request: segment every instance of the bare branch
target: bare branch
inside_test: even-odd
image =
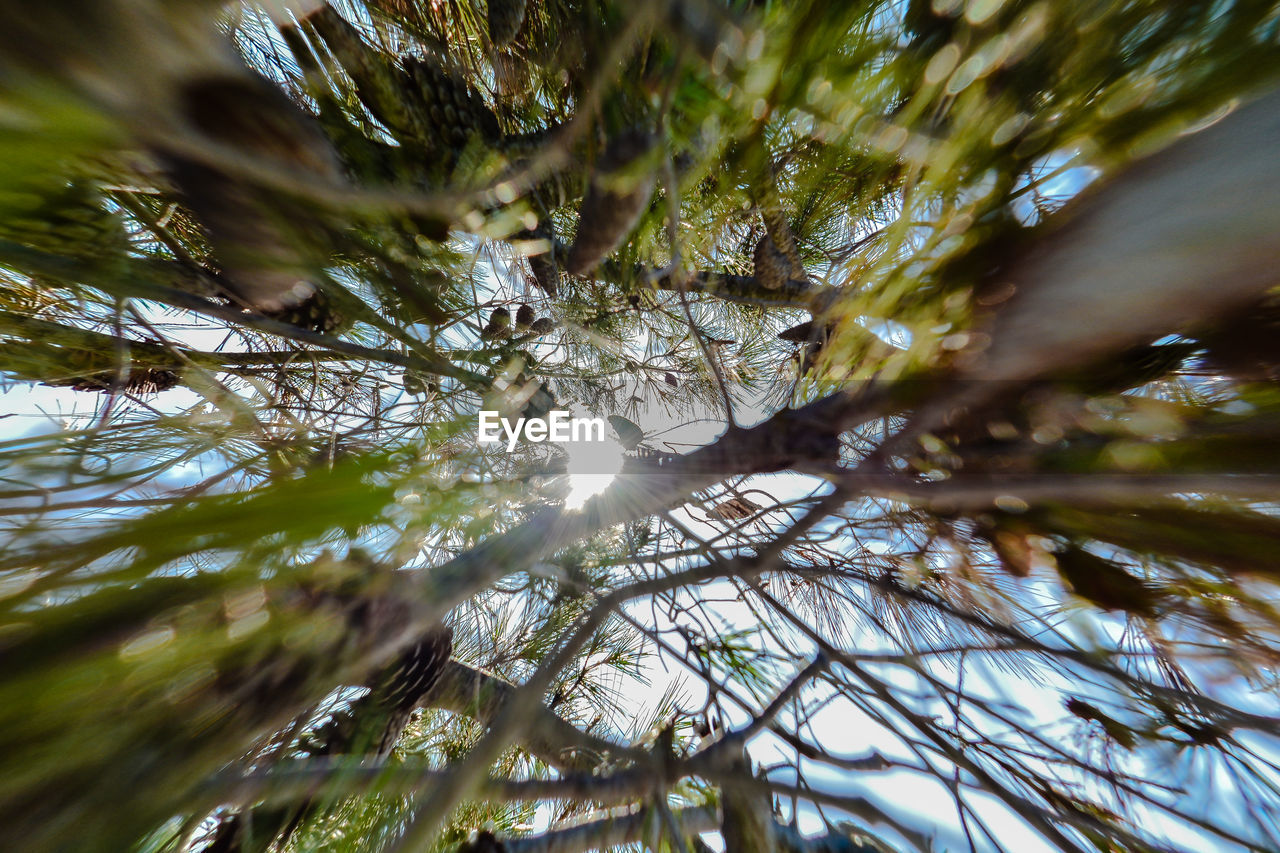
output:
[[[527,838],[513,838],[502,842],[505,853],[578,853],[585,850],[602,849],[641,842],[656,816],[651,806],[629,814],[594,820]],[[703,807],[674,810],[671,814],[684,835],[693,835],[715,829],[717,825],[716,809]]]
[[[551,766],[567,771],[588,771],[607,758],[639,762],[647,760],[648,753],[584,732],[561,718],[543,704],[527,708],[519,739],[522,747]],[[424,700],[424,706],[444,709],[454,713],[468,715],[488,726],[517,698],[518,686],[454,660],[448,664],[437,687]]]

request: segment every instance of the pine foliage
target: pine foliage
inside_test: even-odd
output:
[[[1270,145],[1280,133],[1280,9],[1273,2],[830,0],[347,0],[250,3],[52,0],[0,3],[0,540],[0,849],[18,851],[479,850],[704,849],[699,833],[717,831],[731,853],[827,850],[1266,850],[1280,848],[1278,515],[1280,170]],[[610,423],[621,473],[569,446],[477,442],[480,409],[520,418],[570,410]]]

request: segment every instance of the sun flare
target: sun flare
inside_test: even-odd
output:
[[[565,499],[565,507],[569,510],[580,510],[592,498],[607,489],[621,470],[624,462],[623,448],[613,440],[608,440],[601,442],[573,442],[565,445],[567,456],[567,481],[569,489]]]

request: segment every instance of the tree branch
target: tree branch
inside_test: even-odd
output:
[[[578,853],[585,850],[604,849],[643,841],[657,816],[651,806],[629,814],[599,819],[525,838],[513,838],[502,842],[504,853]],[[673,810],[672,814],[681,831],[688,836],[714,830],[718,824],[715,809],[707,806]]]
[[[640,763],[648,760],[649,753],[584,732],[560,717],[544,705],[539,704],[531,709],[521,732],[520,745],[539,759],[562,771],[588,771],[597,766],[607,757],[620,758]],[[426,707],[437,708],[472,717],[485,726],[491,724],[516,697],[519,686],[451,659],[438,684],[422,703]]]
[[[699,292],[719,297],[728,301],[749,304],[761,304],[773,307],[809,308],[817,304],[821,304],[835,292],[834,288],[816,285],[806,280],[793,279],[788,281],[784,287],[774,290],[768,289],[759,283],[755,277],[711,271],[698,271],[690,276],[685,289],[691,292]],[[673,276],[665,275],[654,280],[654,286],[660,290],[679,291]]]
[[[655,817],[653,808],[646,808],[628,814],[597,819],[530,837],[497,840],[503,853],[575,853],[643,842]],[[779,853],[879,853],[880,848],[855,840],[848,836],[832,832],[819,836],[805,837],[794,827],[771,822]],[[671,816],[686,837],[714,830],[718,827],[718,817],[713,807],[691,807],[672,811]],[[727,853],[743,853],[732,848],[727,848]],[[469,848],[464,845],[457,850],[463,853]]]

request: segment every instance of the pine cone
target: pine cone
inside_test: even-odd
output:
[[[530,327],[530,333],[537,335],[544,335],[548,334],[556,328],[556,321],[549,317],[543,317],[536,320]]]
[[[147,395],[167,391],[180,384],[179,374],[171,370],[159,368],[131,368],[121,390],[130,395]],[[75,378],[65,382],[58,382],[57,385],[69,385],[73,390],[102,392],[112,390],[115,376],[107,374],[99,374],[94,376]]]
[[[806,321],[777,334],[778,339],[801,344],[799,375],[804,377],[819,363],[823,349],[827,343],[833,330],[833,325]],[[770,239],[767,236],[761,239],[761,245]],[[760,247],[756,249],[758,256]]]
[[[747,519],[763,508],[749,499],[738,497],[733,497],[718,504],[710,510],[710,515],[729,521]]]
[[[179,383],[178,374],[171,370],[166,370],[162,368],[144,368],[140,370],[129,370],[129,378],[124,380],[124,392],[134,394],[156,394],[173,388],[177,388]],[[110,387],[110,383],[102,384],[98,379],[91,379],[89,386],[72,386],[77,391],[105,391]]]
[[[792,342],[801,343],[810,342],[817,339],[814,337],[815,325],[813,321],[804,321],[777,334],[778,339]]]
[[[1156,615],[1157,594],[1155,590],[1114,563],[1073,545],[1054,556],[1060,575],[1070,586],[1073,593],[1107,611],[1119,610],[1151,618]]]
[[[308,751],[315,756],[350,754],[383,757],[390,753],[417,706],[438,681],[452,652],[452,630],[445,625],[430,631],[369,680],[370,692],[352,703],[346,711],[336,716],[311,737]]]
[[[308,280],[318,264],[315,257],[324,252],[325,230],[308,205],[289,204],[276,189],[255,185],[251,180],[168,151],[164,158],[186,201],[206,231],[230,288],[242,305],[259,310],[278,310],[295,305],[315,292]],[[242,75],[218,77],[189,83],[179,91],[181,115],[191,128],[218,145],[238,152],[245,160],[285,171],[300,171],[337,182],[341,175],[337,156],[316,121],[266,78],[246,73]]]
[[[500,136],[500,129],[495,115],[480,96],[455,69],[448,68],[435,59],[412,58],[405,61],[405,68],[422,100],[434,139],[424,139],[447,164],[451,166],[473,137],[478,135],[484,139],[493,140]]]
[[[505,48],[516,38],[523,24],[526,10],[526,0],[488,0],[488,28],[490,40],[496,49]]]
[[[840,327],[834,322],[824,322],[807,321],[778,333],[778,339],[801,344],[800,353],[800,376],[807,374],[823,360],[825,351],[830,347],[834,348],[840,357],[829,365],[825,377],[837,379],[870,365],[878,365],[899,350],[858,324],[849,322]]]
[[[347,324],[346,318],[336,310],[328,296],[323,291],[317,290],[295,306],[264,312],[264,316],[306,330],[330,334],[345,328]]]
[[[390,753],[414,710],[438,681],[452,653],[452,630],[445,625],[423,635],[421,640],[406,650],[390,665],[377,674],[370,684],[371,692],[356,704],[377,708],[388,715],[374,754],[384,756]]]
[[[759,284],[770,291],[784,288],[791,278],[791,266],[785,255],[777,247],[769,235],[764,235],[758,242],[753,253],[754,275]]]
[[[617,137],[607,147],[596,166],[589,189],[581,207],[578,233],[570,250],[566,267],[572,275],[585,275],[591,271],[626,238],[646,208],[654,188],[653,173],[635,174],[637,163],[653,149],[656,141],[652,134],[633,130]]]
[[[356,755],[383,758],[390,754],[416,708],[439,680],[452,653],[452,630],[445,625],[428,632],[369,681],[370,692],[336,715],[306,741],[311,756]],[[291,835],[315,810],[316,804],[309,800],[295,805],[262,809],[234,815],[223,820],[207,850],[222,853],[245,853],[249,850],[265,849],[272,844],[282,850]],[[248,835],[254,836],[254,848],[247,847]],[[246,824],[252,829],[252,833],[245,833]]]
[[[1028,577],[1032,569],[1035,550],[1030,544],[1027,537],[1013,531],[996,531],[991,535],[990,544],[1003,569],[1010,574],[1017,577]]]
[[[521,304],[517,311],[515,320],[516,328],[520,330],[529,329],[535,321],[536,316],[533,308],[527,304]]]
[[[769,238],[777,250],[785,260],[790,278],[798,280],[805,280],[806,276],[789,223],[783,211],[779,208],[771,211],[763,211],[762,218]]]
[[[766,232],[773,246],[783,259],[783,268],[788,279],[801,280],[807,279],[790,224],[777,189],[777,177],[770,162],[757,183],[758,192],[757,203]]]
[[[548,250],[539,254],[529,255],[528,260],[536,285],[549,296],[557,297],[560,278],[556,255],[556,237],[549,222],[542,221],[537,228],[521,233],[523,239],[545,241],[549,244]]]
[[[313,29],[342,68],[355,84],[356,93],[363,106],[400,141],[421,144],[434,137],[435,130],[420,99],[412,97],[415,84],[409,70],[396,63],[393,57],[367,43],[359,30],[347,21],[327,2],[302,17],[303,23]]]
[[[552,252],[539,255],[530,256],[528,260],[533,273],[534,279],[540,288],[550,296],[555,297],[558,293],[559,271]]]
[[[1035,531],[1029,524],[1005,514],[984,515],[975,520],[975,536],[991,548],[1003,570],[1015,577],[1028,577],[1041,551],[1033,544],[1030,538]]]
[[[488,340],[506,337],[510,333],[511,323],[511,316],[509,310],[503,307],[493,309],[491,313],[487,324],[482,330],[481,337]]]

